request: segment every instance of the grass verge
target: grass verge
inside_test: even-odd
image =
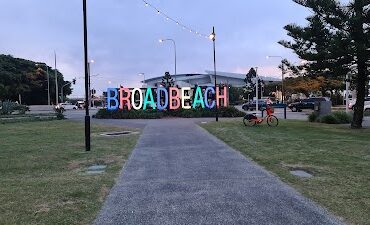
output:
[[[81,123],[66,121],[50,121],[46,122],[37,122],[0,124],[0,203],[0,224],[89,224],[93,221],[121,168],[136,143],[138,135],[134,135],[123,137],[104,137],[97,134],[113,130],[123,130],[118,128],[96,126],[92,126],[92,151],[87,154],[84,150],[84,127]],[[87,175],[85,171],[87,166],[102,163],[108,166],[106,172],[101,175]]]
[[[206,124],[202,126],[230,146],[246,155],[294,187],[306,196],[322,205],[338,216],[353,224],[370,224],[370,180],[369,176],[370,170],[370,129],[354,130],[349,129],[348,125],[331,125],[294,121],[282,121],[278,127],[272,129],[266,125],[262,125],[255,127],[245,127],[241,120],[232,120],[227,122]],[[312,173],[316,177],[309,179],[297,178],[288,172],[292,169],[302,169]]]

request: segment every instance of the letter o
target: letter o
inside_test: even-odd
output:
[[[141,90],[142,89],[136,88],[132,90],[131,97],[131,101],[133,109],[138,110],[140,110],[142,108],[143,104],[143,94]],[[139,94],[139,105],[137,106],[135,102],[135,95],[137,91]]]

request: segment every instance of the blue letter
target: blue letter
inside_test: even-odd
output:
[[[157,106],[158,110],[163,110],[167,108],[168,106],[168,93],[167,89],[160,87],[158,88],[157,89]],[[163,107],[161,104],[161,92],[165,93],[164,94],[164,98],[165,98]]]
[[[210,109],[214,108],[215,106],[215,100],[213,100],[211,105],[209,105],[208,98],[208,93],[211,92],[214,96],[215,92],[215,91],[213,87],[208,87],[205,92],[204,100],[205,104],[206,107]]]
[[[114,88],[108,88],[107,91],[107,109],[110,110],[117,110],[119,106],[118,97],[118,90]],[[111,103],[111,101],[114,101],[115,103],[114,107]],[[111,96],[111,93],[114,92],[114,96]]]

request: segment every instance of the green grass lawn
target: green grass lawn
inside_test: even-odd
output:
[[[277,175],[283,180],[294,187],[306,196],[327,208],[336,215],[343,218],[351,224],[370,224],[370,129],[356,130],[351,130],[348,125],[330,125],[293,121],[287,121],[281,120],[279,127],[271,128],[266,125],[262,125],[255,127],[245,127],[240,119],[230,121],[203,125],[203,127],[232,147],[238,150]],[[295,177],[288,172],[294,168],[304,169],[316,175],[311,179],[304,179]]]
[[[97,134],[105,131],[122,130],[122,128],[117,128],[98,126],[92,126],[92,150],[89,154],[84,151],[84,127],[82,123],[66,121],[49,121],[47,122],[36,122],[0,124],[0,224],[90,224],[94,219],[125,161],[134,147],[138,138],[138,134],[124,137],[104,137]],[[89,175],[85,174],[86,167],[97,163],[102,163],[108,165],[106,173],[99,175]]]

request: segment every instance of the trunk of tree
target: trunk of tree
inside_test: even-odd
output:
[[[356,51],[358,71],[356,83],[357,94],[356,107],[355,106],[353,121],[350,128],[358,129],[362,128],[362,125],[364,113],[364,104],[366,88],[367,77],[366,54],[366,37],[363,28],[364,21],[363,12],[363,7],[364,5],[363,0],[355,0],[355,5],[356,18],[354,22],[353,40],[355,41],[356,45]]]

